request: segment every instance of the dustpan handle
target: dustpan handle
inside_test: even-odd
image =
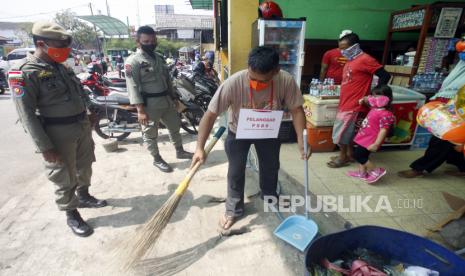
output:
[[[308,210],[309,210],[308,206],[309,202],[308,197],[308,180],[309,182],[308,175],[308,161],[307,157],[308,153],[307,134],[307,129],[304,129],[303,132],[303,136],[304,154],[305,158],[304,159],[304,172],[305,192],[305,214],[307,219],[309,219],[309,217]]]

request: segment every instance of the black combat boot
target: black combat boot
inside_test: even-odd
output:
[[[164,172],[168,173],[173,171],[172,167],[165,161],[162,158],[159,154],[155,156],[154,157],[153,165],[158,168],[163,172]]]
[[[83,220],[79,213],[75,208],[74,210],[66,211],[67,221],[67,225],[70,227],[74,234],[81,237],[85,237],[89,236],[93,233],[93,229]]]
[[[193,153],[188,152],[184,150],[182,146],[180,147],[176,147],[176,155],[177,159],[192,159],[193,155]]]
[[[88,189],[88,187],[77,191],[77,195],[79,202],[79,208],[99,208],[107,206],[107,204],[106,200],[100,200],[96,198],[89,194]]]

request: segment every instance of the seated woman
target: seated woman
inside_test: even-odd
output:
[[[448,174],[465,177],[465,158],[463,152],[463,145],[457,145],[433,136],[430,141],[428,147],[425,152],[424,156],[414,161],[410,166],[411,170],[399,171],[398,176],[406,178],[411,178],[423,176],[425,171],[431,173],[445,162],[454,165],[458,168],[458,171],[447,171]],[[447,103],[450,99],[454,98],[459,88],[465,85],[465,55],[460,55],[460,60],[444,81],[440,91],[431,99]]]
[[[453,144],[449,142],[433,136],[430,141],[424,155],[410,164],[410,170],[400,171],[398,175],[405,178],[413,178],[423,176],[425,171],[431,173],[445,162],[454,165],[458,168],[458,171],[446,171],[447,174],[465,177],[465,160],[464,155],[462,152],[463,146]]]

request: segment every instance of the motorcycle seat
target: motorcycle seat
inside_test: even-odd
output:
[[[96,98],[98,102],[103,102],[115,104],[124,105],[130,105],[130,103],[129,98],[125,97],[117,96],[106,96],[108,97],[102,96],[100,96]]]
[[[110,89],[111,91],[115,91],[121,93],[127,93],[127,91],[126,87],[121,87],[114,86],[110,87]]]

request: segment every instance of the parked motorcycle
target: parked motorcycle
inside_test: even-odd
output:
[[[5,93],[5,91],[8,86],[5,73],[3,68],[0,68],[0,95]]]
[[[108,96],[111,92],[116,91],[122,93],[127,93],[126,87],[126,83],[125,79],[121,78],[109,77],[101,74],[95,69],[96,67],[91,64],[87,66],[87,73],[81,74],[78,76],[81,80],[81,85],[89,87],[91,91],[92,89],[92,93],[98,96]]]
[[[177,74],[176,71],[172,71],[173,86],[180,98],[184,101],[189,101],[194,103],[201,107],[205,112],[207,109],[212,97],[209,93],[196,89],[196,86],[188,78],[181,74]]]
[[[126,88],[126,82],[125,78],[112,77],[104,76],[106,75],[102,76],[103,84],[107,86],[107,87],[111,87]]]
[[[94,129],[99,136],[105,139],[112,138],[116,138],[120,141],[126,138],[133,132],[141,132],[141,127],[138,121],[137,110],[134,106],[131,106],[127,95],[115,93],[111,95],[107,96],[90,96],[91,104],[90,109],[96,113],[98,117],[98,120]],[[204,113],[204,111],[197,105],[193,103],[180,100],[185,107],[180,113],[181,127],[187,132],[191,134],[197,134],[197,127]],[[160,122],[159,127],[164,128],[165,126]]]
[[[92,92],[92,94],[96,95],[97,96],[108,96],[110,92],[110,90],[104,83],[100,75],[96,72],[88,72],[88,74],[83,75],[79,75],[81,82],[82,85],[89,88]]]
[[[105,77],[91,70],[88,73],[93,76],[83,83],[89,94],[91,94],[91,108],[98,114],[98,122],[95,127],[95,130],[98,135],[106,139],[112,137],[122,140],[129,136],[133,132],[140,132],[141,128],[138,121],[136,108],[130,105],[127,92],[125,79]],[[197,128],[204,113],[207,109],[213,94],[216,91],[217,85],[213,89],[213,85],[203,84],[202,79],[198,84],[184,75],[178,73],[178,67],[174,64],[170,66],[171,77],[174,90],[180,102],[184,108],[180,113],[181,127],[187,132],[191,134],[197,134]],[[159,122],[159,127],[164,128],[163,124]]]

